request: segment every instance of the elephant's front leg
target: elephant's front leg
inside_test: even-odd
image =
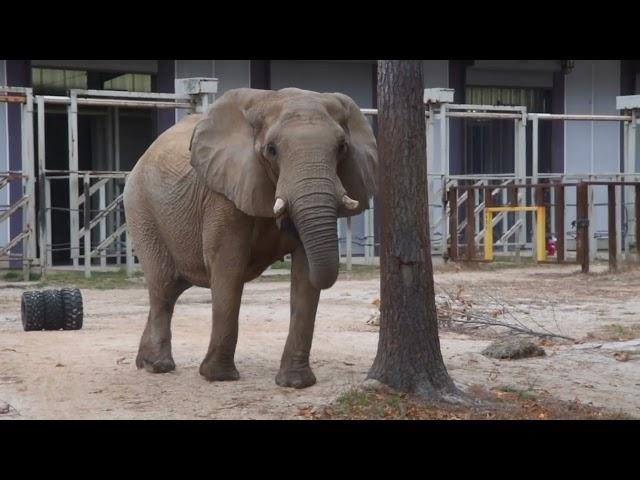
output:
[[[248,246],[248,241],[250,229],[245,225],[236,226],[238,234],[235,241],[223,240],[210,252],[211,264],[209,272],[212,298],[212,329],[210,343],[206,356],[200,366],[200,374],[210,381],[226,381],[239,379],[239,374],[234,362],[234,358],[238,335],[238,320],[242,294],[244,285],[244,277],[250,253]]]
[[[200,374],[210,381],[227,381],[239,379],[239,374],[234,362],[234,358],[238,335],[238,319],[243,287],[243,282],[235,278],[230,279],[219,276],[217,282],[212,283],[212,329],[210,342],[207,354],[200,366]]]
[[[312,285],[309,279],[309,268],[306,254],[300,245],[292,254],[291,283],[291,315],[289,332],[281,362],[280,370],[276,377],[276,384],[285,387],[304,388],[316,384],[316,379],[309,365],[309,358],[320,291]]]

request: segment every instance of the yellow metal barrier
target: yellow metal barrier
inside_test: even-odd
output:
[[[545,242],[546,234],[545,229],[546,225],[545,218],[545,207],[541,206],[533,206],[527,207],[519,206],[517,207],[491,207],[485,209],[485,229],[484,256],[485,260],[493,260],[493,232],[492,221],[494,212],[514,212],[531,211],[536,213],[536,254],[538,263],[546,260],[546,255]]]

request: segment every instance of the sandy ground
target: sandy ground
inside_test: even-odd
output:
[[[173,354],[178,368],[169,374],[152,374],[136,369],[134,362],[139,339],[146,320],[148,301],[145,289],[83,290],[85,317],[82,331],[23,332],[20,317],[20,299],[24,289],[0,287],[0,419],[301,419],[300,410],[327,405],[341,392],[363,381],[376,353],[378,329],[365,323],[375,311],[372,301],[379,297],[379,278],[367,280],[340,279],[332,289],[322,292],[311,357],[318,384],[303,390],[279,388],[274,382],[287,333],[289,316],[289,281],[263,281],[246,285],[240,316],[240,333],[235,361],[242,377],[236,382],[209,383],[197,372],[209,341],[211,303],[209,291],[195,287],[184,293],[176,306],[173,323]],[[521,321],[534,328],[542,327],[579,339],[579,343],[553,342],[545,346],[546,357],[508,361],[487,359],[479,353],[492,340],[487,331],[466,334],[441,331],[441,342],[446,366],[456,382],[463,387],[478,383],[489,388],[503,386],[532,392],[543,391],[564,400],[577,400],[640,417],[640,354],[640,339],[633,340],[632,331],[640,338],[640,270],[617,274],[577,275],[575,266],[549,266],[491,271],[451,271],[436,274],[437,285],[450,291],[461,289],[461,295],[473,302],[500,300]],[[615,352],[629,351],[628,362],[614,359]]]

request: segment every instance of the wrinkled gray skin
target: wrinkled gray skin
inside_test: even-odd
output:
[[[333,286],[338,274],[337,216],[355,215],[365,209],[376,188],[377,150],[371,127],[353,101],[343,94],[323,94],[295,89],[275,91],[240,89],[229,91],[219,98],[204,116],[190,115],[161,135],[142,156],[128,178],[124,194],[127,223],[149,288],[150,310],[135,365],[157,374],[173,370],[170,323],[175,303],[181,293],[192,285],[211,288],[213,324],[209,348],[199,372],[210,381],[235,380],[240,376],[233,362],[238,332],[238,316],[244,283],[257,277],[276,260],[292,253],[290,330],[275,383],[286,387],[305,388],[317,381],[308,363],[320,290]],[[274,212],[277,197],[284,206],[277,216]]]

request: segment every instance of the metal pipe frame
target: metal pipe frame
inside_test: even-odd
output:
[[[150,99],[155,100],[182,100],[190,102],[192,97],[186,94],[168,93],[144,92],[136,92],[113,90],[78,89],[70,90],[74,92],[79,96],[103,97],[118,98]]]

